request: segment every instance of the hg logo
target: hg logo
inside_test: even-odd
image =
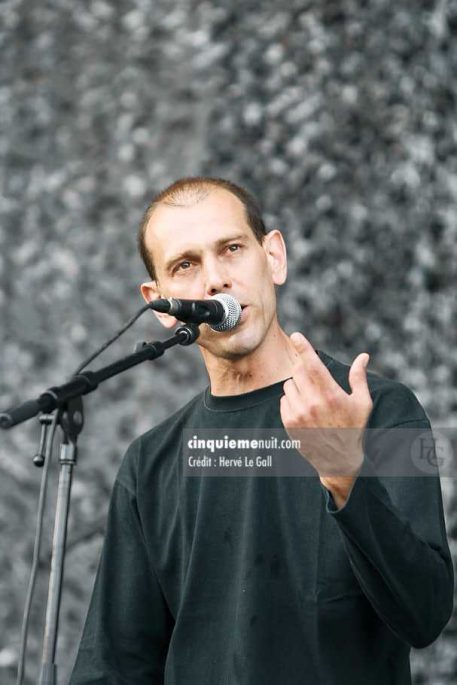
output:
[[[411,455],[413,463],[419,470],[428,475],[450,475],[453,453],[452,445],[449,439],[441,432],[434,430],[433,434],[429,431],[419,434],[414,440],[411,446]]]

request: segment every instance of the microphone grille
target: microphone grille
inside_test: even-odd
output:
[[[211,329],[221,332],[233,329],[239,322],[241,315],[241,305],[233,296],[222,293],[214,296],[210,299],[215,299],[219,301],[223,304],[225,311],[225,316],[221,322],[217,324],[210,324]]]

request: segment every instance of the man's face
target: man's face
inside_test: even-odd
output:
[[[258,348],[271,332],[273,322],[277,323],[275,286],[284,282],[286,275],[286,260],[284,242],[279,231],[271,231],[260,245],[246,221],[243,203],[226,190],[215,188],[200,202],[186,206],[159,205],[153,213],[147,227],[145,243],[152,252],[158,280],[140,286],[147,302],[157,297],[173,297],[185,299],[206,299],[218,293],[227,293],[236,298],[244,308],[240,322],[232,331],[215,332],[206,324],[200,326],[199,345],[218,357],[233,359],[242,357]],[[176,321],[167,315],[161,315],[163,325],[172,326]]]

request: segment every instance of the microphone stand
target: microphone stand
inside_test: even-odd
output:
[[[76,440],[83,427],[83,411],[82,400],[80,396],[68,401],[63,411],[59,408],[57,421],[61,427],[64,435],[61,445],[59,462],[60,466],[54,529],[51,557],[51,569],[49,583],[41,666],[39,685],[55,685],[57,681],[57,664],[55,664],[55,656],[57,643],[62,584],[64,568],[66,541],[73,468],[76,464],[77,451]]]
[[[95,372],[88,371],[78,374],[63,385],[51,387],[36,399],[27,401],[17,407],[0,413],[0,428],[9,428],[30,418],[41,412],[49,412],[57,408],[57,420],[63,432],[59,461],[60,468],[51,560],[51,568],[47,604],[40,678],[39,685],[57,685],[57,666],[55,662],[64,563],[73,467],[77,464],[77,438],[83,427],[84,423],[82,396],[96,389],[101,382],[145,361],[153,360],[159,357],[168,349],[177,344],[186,346],[192,344],[200,336],[198,325],[190,323],[177,328],[173,336],[162,342],[142,343],[138,345],[135,352]],[[40,417],[42,424],[49,422],[49,417]],[[35,457],[35,463],[42,466],[43,460]],[[42,437],[38,456],[41,456],[43,441]],[[51,454],[52,444],[48,453]]]

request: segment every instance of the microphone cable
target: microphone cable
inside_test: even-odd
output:
[[[72,376],[79,374],[88,364],[96,358],[106,349],[122,335],[128,328],[132,326],[135,321],[146,311],[151,308],[152,303],[148,303],[148,304],[142,307],[120,330],[111,338],[107,341],[84,361],[77,368],[73,373]]]
[[[45,452],[45,461],[41,479],[38,510],[33,552],[32,567],[27,592],[22,624],[17,676],[17,685],[22,685],[24,675],[26,660],[26,651],[31,608],[40,558],[40,554],[42,538],[45,505],[49,472],[51,461],[51,451],[57,424],[59,409],[56,409],[53,416],[50,432],[48,435]]]

